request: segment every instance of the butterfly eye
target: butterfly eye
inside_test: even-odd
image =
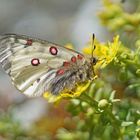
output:
[[[92,59],[92,63],[95,65],[97,62],[97,60],[94,56]]]

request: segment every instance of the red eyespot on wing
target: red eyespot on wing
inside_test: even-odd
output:
[[[34,66],[38,66],[40,63],[39,59],[37,58],[35,58],[31,60],[31,64]]]
[[[77,58],[81,60],[82,58],[83,60],[83,55],[82,57],[79,53],[77,56]]]
[[[57,72],[58,75],[61,75],[65,73],[66,72],[62,69],[59,69]]]
[[[76,61],[76,57],[74,55],[71,59],[71,61],[75,63]]]
[[[67,61],[63,62],[63,66],[69,66],[70,64],[70,62],[65,62]]]
[[[30,38],[28,41],[27,39],[26,45],[31,46],[32,44],[32,40]]]
[[[58,51],[56,47],[52,46],[51,46],[49,50],[52,55],[57,55]]]

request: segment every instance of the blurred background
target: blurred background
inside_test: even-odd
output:
[[[103,9],[102,0],[0,0],[0,34],[11,33],[21,34],[39,38],[43,39],[63,45],[70,43],[74,44],[76,50],[81,50],[84,46],[89,40],[93,32],[98,40],[103,41],[109,40],[112,35],[101,24],[99,19],[96,14]],[[58,128],[64,125],[64,118],[70,115],[64,111],[64,104],[67,104],[68,101],[64,101],[57,107],[53,106],[55,105],[48,104],[46,100],[41,98],[36,98],[30,99],[26,97],[17,91],[11,83],[10,79],[0,67],[0,108],[1,118],[0,129],[5,125],[7,129],[2,131],[9,131],[7,138],[4,135],[4,133],[0,134],[0,140],[6,140],[14,133],[19,134],[18,140],[23,139],[19,135],[25,130],[29,130],[30,134],[33,136],[39,135],[37,139],[44,140],[44,139],[49,140],[49,136],[56,132],[57,128]],[[131,6],[131,1],[127,0],[123,4],[122,2],[123,7],[129,11],[133,10],[133,6]],[[121,0],[113,0],[118,3],[121,3]],[[45,132],[47,136],[40,136]]]

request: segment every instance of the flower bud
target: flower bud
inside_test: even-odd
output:
[[[106,109],[104,108],[108,107],[109,104],[107,100],[105,99],[103,99],[99,101],[98,106],[100,109]]]
[[[137,122],[137,125],[140,126],[140,118]]]
[[[139,140],[140,138],[140,129],[139,127],[136,131],[136,135]]]

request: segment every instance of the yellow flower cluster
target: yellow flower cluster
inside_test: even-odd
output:
[[[124,11],[121,5],[121,3],[114,3],[110,1],[112,0],[103,0],[104,8],[105,9],[98,13],[100,19],[101,19],[102,24],[105,25],[112,31],[123,29],[125,31],[130,32],[138,29],[136,28],[139,27],[140,23],[140,12],[136,11],[138,12],[132,13],[128,13]]]
[[[58,96],[54,95],[50,94],[52,93],[46,92],[44,93],[43,97],[45,98],[50,102],[57,102],[61,100],[63,98],[67,99],[65,98],[69,99],[67,98],[75,98],[81,95],[81,93],[85,91],[89,86],[90,85],[90,81],[86,81],[85,83],[80,84],[76,84],[76,87],[74,92],[72,92],[65,90],[61,93],[60,92]]]
[[[113,42],[103,43],[99,43],[96,39],[95,42],[96,49],[95,47],[94,53],[95,57],[99,58],[98,59],[98,61],[96,65],[95,64],[95,68],[103,68],[113,60],[117,54],[118,50],[120,46],[119,36],[117,35],[118,36],[114,37]],[[84,54],[91,55],[92,51],[92,43],[90,42],[83,50]]]

